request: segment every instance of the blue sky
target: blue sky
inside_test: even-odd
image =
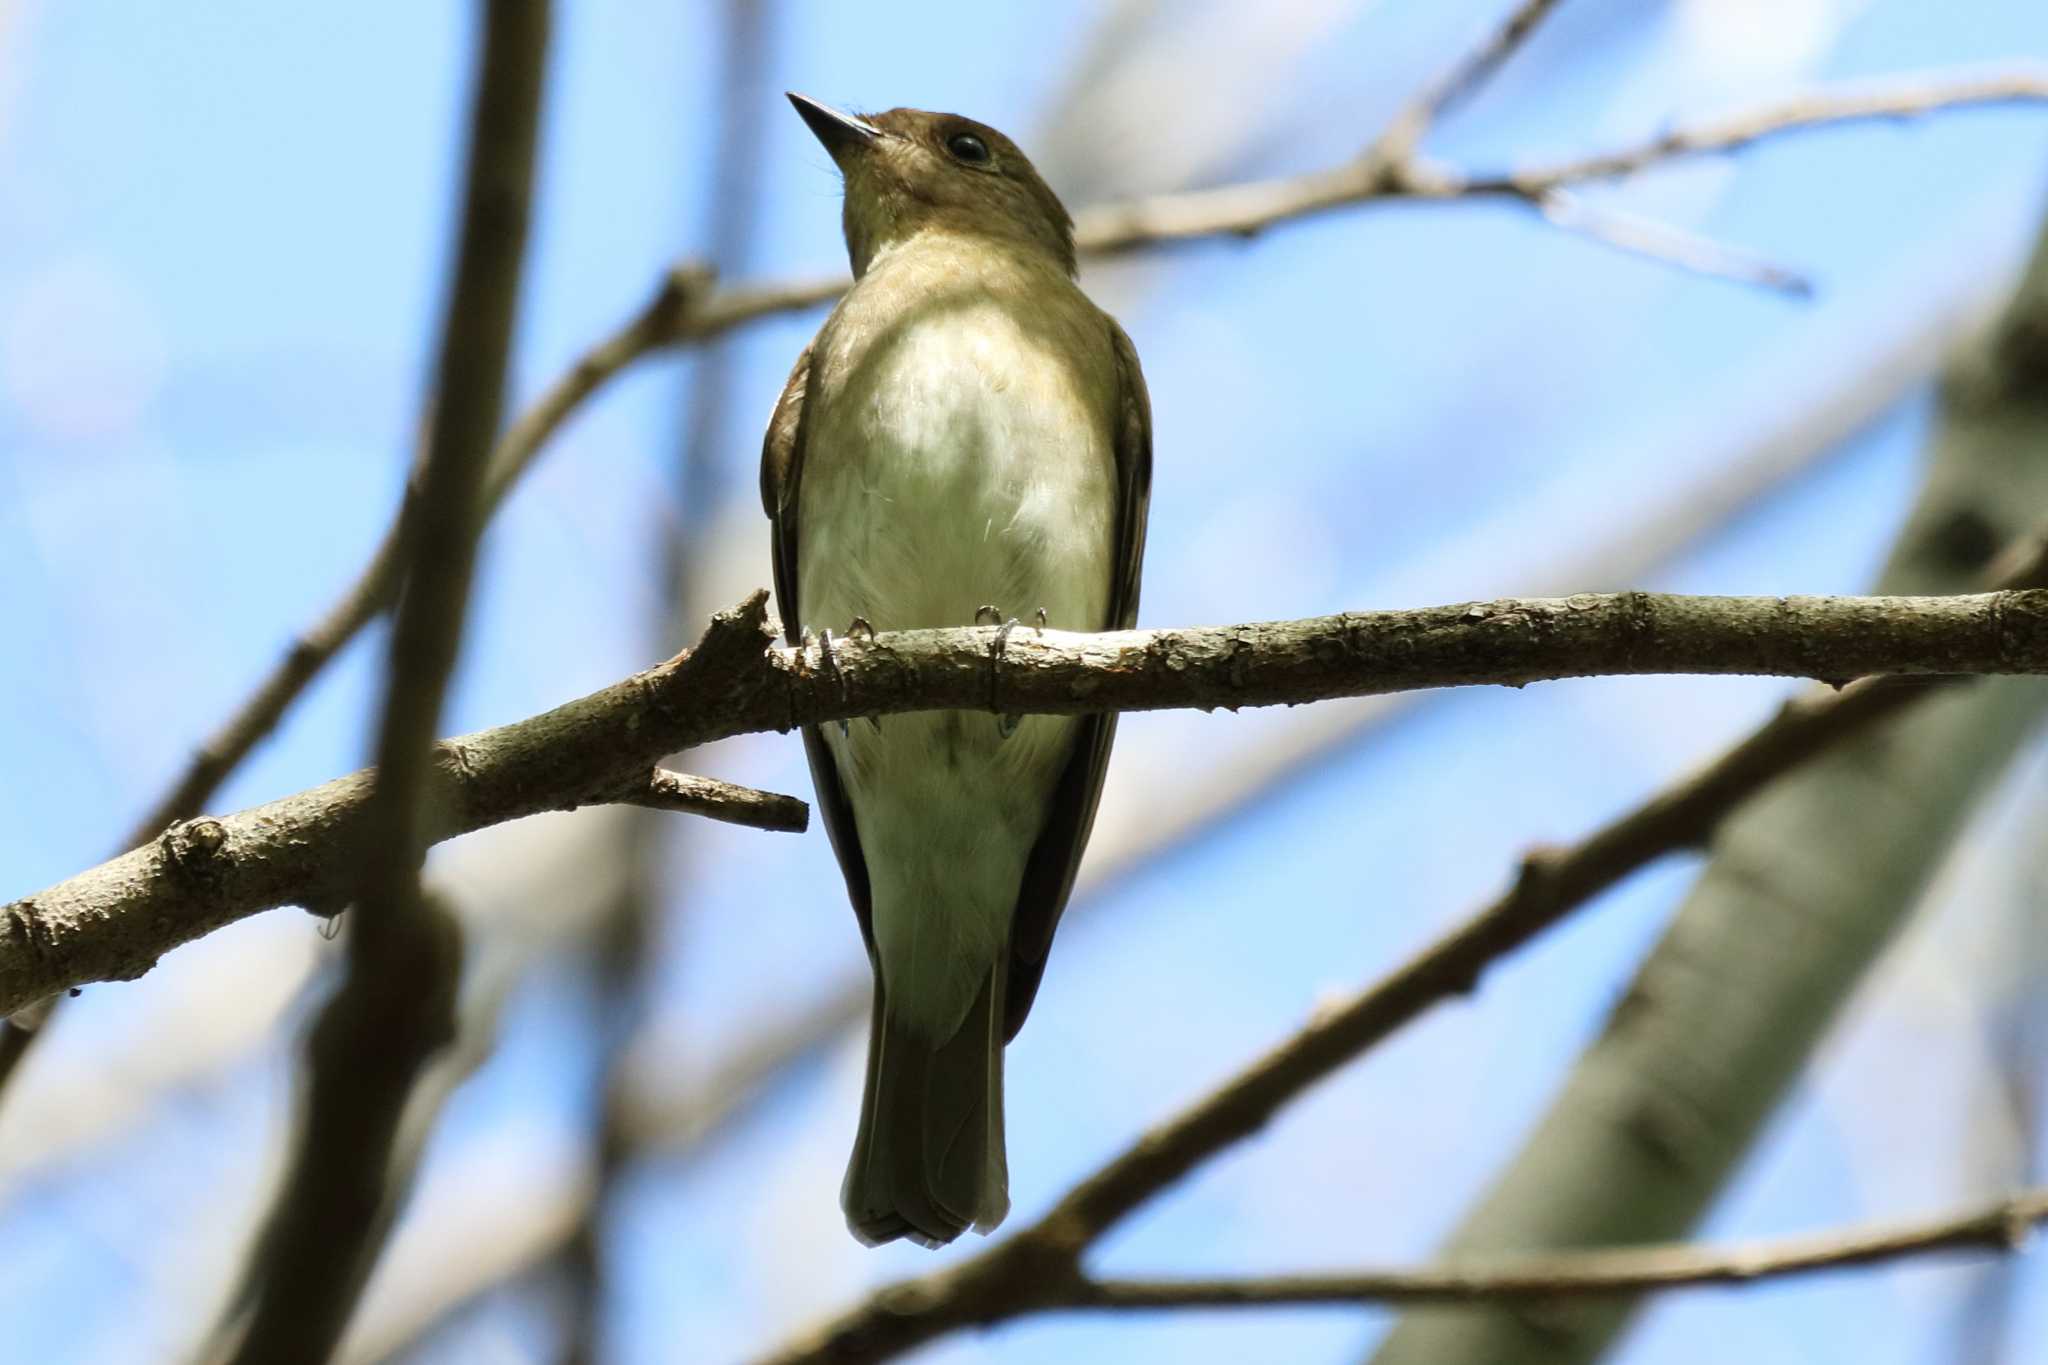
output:
[[[360,565],[389,514],[411,449],[442,281],[472,32],[461,4],[154,7],[0,2],[0,586],[0,891],[21,895],[103,857],[199,739]],[[1455,600],[1552,582],[1864,376],[1888,351],[2006,281],[2038,228],[2048,110],[1989,110],[1807,135],[1590,193],[1802,269],[1818,294],[1794,303],[1618,255],[1501,205],[1384,206],[1118,263],[1083,279],[1134,335],[1152,386],[1158,456],[1143,621],[1194,623]],[[753,232],[721,266],[731,278],[806,276],[841,267],[835,175],[779,93],[961,110],[1012,132],[1072,199],[1314,169],[1348,155],[1502,4],[1309,0],[1292,5],[1165,4],[1110,43],[1093,5],[776,5],[761,79],[731,112],[714,107],[721,7],[590,2],[560,6],[514,393],[524,400],[639,303],[665,265],[705,241],[713,146],[729,132],[758,160]],[[1429,697],[1253,806],[1082,898],[1009,1069],[1014,1219],[1040,1211],[1078,1175],[1493,891],[1529,842],[1571,838],[1741,733],[1784,693],[1771,681],[1653,678]],[[237,1251],[288,1123],[297,983],[332,952],[306,917],[280,911],[173,955],[143,983],[92,989],[36,1058],[1,1120],[0,1291],[22,1357],[149,1362],[189,1344]],[[1209,1273],[1420,1261],[1518,1139],[1687,885],[1678,860],[1642,875],[1133,1218],[1101,1250],[1105,1270]],[[709,505],[677,506],[672,469],[696,363],[673,355],[639,365],[571,424],[493,526],[449,731],[513,719],[616,678],[655,654],[660,537],[693,526],[706,609],[766,581],[766,534],[751,493],[759,427],[815,315],[735,335]],[[1968,991],[2026,890],[2045,772],[2023,754],[1941,877],[1927,913],[1882,967],[1705,1230],[1733,1238],[1932,1211],[1990,1192],[1989,1022],[2044,1007],[2023,974]],[[1594,149],[1813,82],[2048,56],[2048,11],[2025,0],[1566,1],[1525,53],[1430,139],[1432,153],[1480,169]],[[623,1361],[738,1358],[872,1285],[955,1257],[853,1245],[835,1205],[861,1065],[853,1037],[791,1073],[717,1140],[637,1167],[621,1199],[609,1345]],[[593,1091],[584,972],[549,909],[601,876],[576,816],[526,825],[436,862],[460,886],[485,862],[583,846],[550,880],[477,894],[483,965],[519,962],[497,1053],[454,1098],[430,1148],[421,1197],[481,1218],[574,1180]],[[860,949],[821,830],[799,838],[678,824],[644,1066],[688,1086],[736,1040],[859,969]],[[1683,592],[1852,592],[1867,583],[1914,488],[1931,395],[1919,384],[1764,500],[1630,580]],[[1934,1363],[1978,1276],[1949,1264],[1670,1298],[1645,1315],[1619,1360]],[[1035,1319],[931,1348],[929,1361],[1352,1359],[1385,1325],[1374,1312]],[[1298,715],[1137,715],[1124,722],[1100,840],[1245,763]],[[218,798],[228,808],[292,791],[360,763],[379,654],[374,639],[352,649]],[[549,1359],[555,1287],[545,1274],[521,1278],[426,1341],[419,1360]],[[722,744],[690,766],[781,790],[808,791],[793,739]],[[2029,1261],[2017,1276],[2015,1334],[2042,1329],[2048,1274]]]

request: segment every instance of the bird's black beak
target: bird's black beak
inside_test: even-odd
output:
[[[788,98],[814,134],[837,161],[844,154],[867,146],[882,136],[881,131],[862,119],[795,92],[786,92]]]

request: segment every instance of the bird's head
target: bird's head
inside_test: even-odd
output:
[[[958,115],[903,108],[870,115],[853,115],[792,92],[788,97],[840,169],[845,183],[844,230],[855,275],[863,273],[878,251],[920,232],[934,230],[989,237],[1042,250],[1071,275],[1076,265],[1072,221],[1067,211],[1017,146],[999,131]]]

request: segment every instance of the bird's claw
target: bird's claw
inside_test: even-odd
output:
[[[828,627],[819,632],[817,639],[823,668],[836,681],[842,702],[848,696],[848,684],[834,652],[832,636]],[[849,737],[849,723],[844,717],[836,722],[842,738]]]
[[[1016,715],[1002,712],[999,703],[999,666],[1005,655],[1010,634],[1020,623],[1015,617],[1003,619],[1001,612],[992,605],[985,605],[977,609],[975,619],[977,625],[983,624],[985,615],[990,623],[1001,622],[990,650],[991,665],[990,676],[990,708],[996,715],[996,724],[999,739],[1007,739],[1017,730],[1020,718]]]
[[[864,634],[867,641],[872,643],[876,633],[873,624],[864,616],[856,615],[850,621],[845,632],[845,638],[852,639]],[[879,734],[881,727],[880,717],[870,714],[866,719],[870,726]],[[846,727],[842,721],[842,735]]]

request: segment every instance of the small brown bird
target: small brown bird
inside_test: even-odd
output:
[[[1131,340],[1077,288],[1071,218],[1020,150],[997,131],[959,116],[903,108],[858,118],[794,94],[790,98],[844,175],[844,232],[856,281],[795,364],[764,438],[761,493],[772,524],[776,599],[787,638],[801,640],[808,624],[890,630],[1026,618],[1068,629],[1128,628],[1135,623],[1150,480],[1150,411]],[[933,711],[803,733],[820,809],[844,874],[875,976],[865,1095],[841,1198],[851,1231],[869,1245],[905,1237],[933,1247],[1000,1223],[1009,1207],[1003,1112],[1003,1050],[1027,1016],[1092,823],[1117,719]]]

